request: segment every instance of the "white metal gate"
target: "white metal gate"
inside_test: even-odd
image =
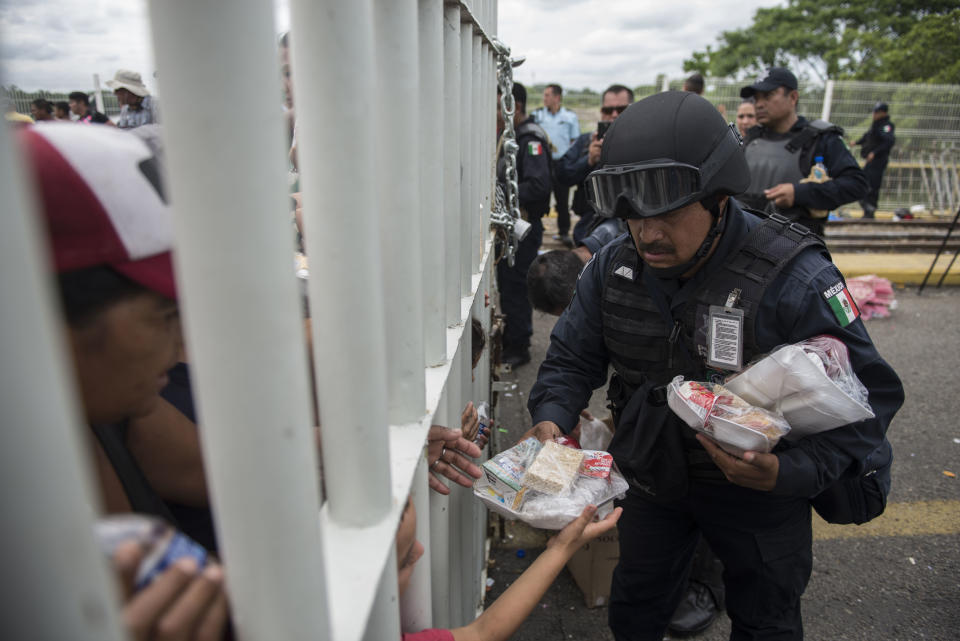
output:
[[[420,515],[418,536],[431,553],[421,560],[402,606],[405,629],[456,626],[473,619],[482,603],[485,511],[460,487],[449,498],[427,493],[424,439],[432,421],[456,427],[465,402],[486,400],[489,383],[487,354],[471,379],[470,314],[491,325],[483,294],[492,288],[489,222],[495,130],[495,0],[291,0],[291,44],[298,117],[299,159],[311,277],[308,284],[322,429],[325,502],[321,506],[297,285],[292,275],[290,227],[277,217],[287,206],[284,138],[271,0],[151,0],[150,10],[177,240],[176,260],[186,341],[190,349],[207,472],[236,629],[243,640],[303,639],[372,640],[400,639],[394,535],[406,495],[412,491]],[[4,428],[0,470],[4,517],[4,608],[11,638],[121,640],[113,588],[89,526],[97,510],[79,436],[82,424],[68,377],[34,217],[5,130],[0,129],[2,206],[0,253]]]

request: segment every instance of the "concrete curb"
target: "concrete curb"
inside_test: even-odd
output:
[[[919,285],[922,281],[935,257],[933,253],[902,254],[886,253],[832,253],[833,260],[844,276],[848,278],[872,274],[886,278],[896,285]],[[939,258],[928,282],[928,286],[935,286],[951,261],[953,252],[944,252]],[[944,285],[960,285],[960,264],[954,264],[944,281]]]

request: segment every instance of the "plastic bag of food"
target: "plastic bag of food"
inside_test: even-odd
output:
[[[603,420],[593,418],[589,420],[581,416],[580,423],[581,444],[585,449],[604,450],[608,447],[614,434]]]
[[[676,376],[667,388],[668,406],[691,427],[708,435],[719,443],[723,449],[739,457],[746,451],[770,452],[782,436],[791,431],[791,425],[781,416],[750,404],[721,385],[692,381],[684,381],[682,376]]]
[[[484,475],[474,483],[474,494],[490,509],[511,519],[518,519],[538,528],[559,530],[579,516],[588,504],[600,506],[625,493],[629,486],[613,463],[612,457],[608,452],[569,448],[550,441],[541,446],[536,439],[529,439],[497,455],[498,462],[493,470],[484,465]],[[505,467],[524,466],[524,471],[518,477],[524,481],[516,487],[503,481],[499,473]],[[508,475],[511,482],[516,478],[515,470]],[[534,486],[525,484],[528,479]],[[527,441],[535,440],[536,446]],[[571,467],[575,459],[577,467]]]
[[[868,391],[853,372],[846,344],[832,336],[820,335],[801,342],[779,348],[730,379],[725,384],[728,389],[750,403],[782,414],[792,427],[788,440],[797,440],[803,437],[873,417],[874,413],[868,403]]]

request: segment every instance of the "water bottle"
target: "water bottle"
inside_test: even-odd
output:
[[[822,155],[814,157],[814,163],[807,178],[800,181],[802,183],[812,182],[813,183],[823,183],[831,179],[824,164]],[[810,213],[813,218],[826,218],[828,215],[828,210],[819,210],[811,209]]]
[[[808,179],[809,182],[822,183],[830,179],[823,161],[823,156],[816,156],[814,164],[811,169]]]

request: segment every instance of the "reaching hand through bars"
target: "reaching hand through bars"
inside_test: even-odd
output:
[[[438,425],[432,425],[428,433],[427,442],[427,460],[429,472],[429,485],[435,491],[444,495],[450,494],[450,489],[440,480],[440,474],[462,486],[471,487],[474,480],[482,475],[480,468],[468,459],[480,457],[481,451],[477,445],[464,438],[461,430],[454,430]]]

